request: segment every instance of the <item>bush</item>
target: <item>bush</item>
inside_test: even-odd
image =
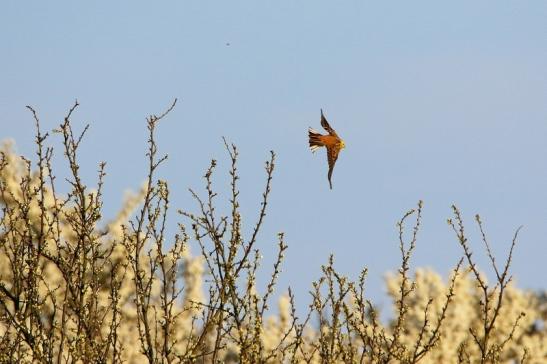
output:
[[[333,255],[322,268],[323,276],[312,285],[312,302],[304,319],[297,318],[294,295],[290,290],[279,299],[279,315],[267,317],[286,248],[283,234],[278,234],[278,253],[266,287],[257,287],[256,276],[261,259],[256,240],[265,217],[275,164],[274,152],[265,165],[266,177],[259,217],[250,236],[243,237],[239,200],[236,145],[225,144],[231,163],[231,192],[228,216],[218,216],[212,181],[216,163],[213,159],[205,174],[205,196],[191,192],[198,205],[197,212],[178,211],[185,223],[180,223],[175,237],[166,237],[166,219],[169,213],[169,183],[156,178],[156,170],[167,158],[158,154],[154,133],[158,124],[176,104],[161,115],[148,117],[147,181],[139,193],[129,197],[114,221],[105,222],[102,218],[104,163],[100,163],[95,190],[83,184],[77,152],[87,127],[79,135],[73,131],[71,119],[78,104],[74,104],[58,129],[69,170],[70,191],[59,192],[51,163],[53,148],[46,145],[50,134],[41,132],[38,116],[29,106],[36,124],[36,169],[27,158],[15,155],[10,144],[4,144],[0,157],[0,358],[1,362],[82,363],[148,362],[153,363],[419,363],[547,363],[546,293],[524,292],[511,285],[510,265],[518,230],[502,267],[493,257],[480,217],[476,218],[496,281],[490,285],[475,264],[459,210],[453,206],[454,217],[449,222],[464,253],[446,283],[435,272],[419,269],[411,276],[410,262],[420,228],[422,203],[402,217],[398,225],[401,265],[397,273],[387,279],[388,291],[393,300],[394,317],[386,324],[380,321],[377,307],[365,296],[366,268],[355,282],[336,272]],[[405,238],[405,224],[413,217],[414,223],[409,238]],[[192,257],[188,246],[194,240],[201,253]]]

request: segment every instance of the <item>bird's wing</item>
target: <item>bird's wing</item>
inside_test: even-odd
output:
[[[328,177],[330,188],[331,190],[332,188],[332,184],[331,179],[334,167],[339,154],[340,149],[335,146],[331,146],[327,147],[328,164],[329,166]]]
[[[321,124],[322,126],[330,135],[338,137],[336,136],[338,136],[335,131],[329,124],[323,113],[322,108],[321,111]]]

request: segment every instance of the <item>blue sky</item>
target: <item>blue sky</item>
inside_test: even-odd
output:
[[[19,152],[31,157],[33,136],[31,116],[24,106],[30,104],[38,110],[45,130],[56,127],[76,97],[82,105],[74,117],[75,125],[92,124],[80,154],[86,179],[92,185],[98,161],[107,160],[106,214],[111,217],[120,205],[124,191],[139,188],[145,177],[145,116],[163,111],[176,96],[180,100],[175,110],[160,125],[158,135],[161,151],[170,155],[160,174],[170,182],[174,208],[196,210],[187,188],[202,190],[202,176],[211,158],[219,159],[217,186],[222,190],[227,182],[228,159],[223,149],[222,135],[239,146],[243,213],[248,231],[255,220],[264,178],[263,164],[272,148],[278,156],[269,213],[259,243],[265,257],[264,270],[271,265],[277,231],[284,231],[289,246],[279,288],[293,287],[300,305],[310,302],[307,291],[332,252],[340,271],[355,279],[363,265],[369,268],[369,291],[374,299],[384,297],[383,274],[396,269],[399,260],[395,222],[421,198],[425,201],[423,226],[413,262],[414,266],[428,266],[446,275],[462,253],[446,222],[453,202],[462,209],[477,258],[484,271],[489,268],[473,222],[474,213],[481,213],[495,253],[503,260],[513,233],[519,225],[524,225],[514,257],[513,270],[520,288],[545,289],[547,246],[547,66],[547,3],[543,1],[376,2],[276,1],[177,1],[157,3],[134,1],[74,3],[6,1],[0,7],[0,139],[14,138]],[[334,190],[328,190],[326,158],[323,151],[312,156],[307,145],[307,127],[319,128],[320,107],[348,145],[341,154],[333,175]],[[58,166],[63,163],[59,150]]]

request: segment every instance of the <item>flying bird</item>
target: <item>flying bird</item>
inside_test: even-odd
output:
[[[328,133],[328,135],[322,135],[317,131],[310,127],[308,131],[309,139],[309,145],[312,152],[314,152],[321,147],[326,147],[329,167],[328,178],[330,189],[332,189],[332,184],[331,179],[334,167],[340,151],[341,149],[345,148],[345,143],[337,134],[335,130],[330,126],[321,109],[321,125]]]

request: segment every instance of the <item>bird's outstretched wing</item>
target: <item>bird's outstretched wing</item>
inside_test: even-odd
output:
[[[332,188],[332,184],[331,179],[334,167],[338,157],[340,149],[335,146],[329,146],[331,147],[327,147],[327,153],[329,169],[328,174],[328,179],[330,187],[331,190]]]
[[[335,131],[329,124],[323,113],[322,108],[321,110],[321,124],[322,126],[330,135],[338,137],[337,133]]]

